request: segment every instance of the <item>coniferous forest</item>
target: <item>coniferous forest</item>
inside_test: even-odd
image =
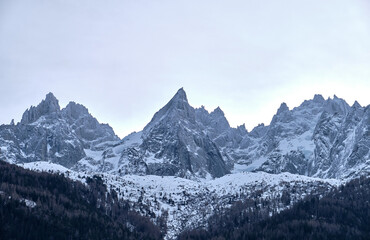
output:
[[[108,192],[101,178],[97,176],[86,179],[87,186],[81,183],[70,180],[62,175],[34,172],[0,161],[0,239],[161,239],[162,236],[159,229],[149,220],[130,210],[127,202],[119,201],[115,192]]]
[[[215,215],[209,219],[209,225],[207,229],[200,229],[183,232],[179,238],[181,240],[195,240],[212,239],[216,240],[233,239],[302,239],[315,239],[319,240],[326,239],[370,239],[370,178],[360,178],[354,180],[322,197],[317,195],[309,197],[293,206],[293,207],[271,217],[263,210],[247,201],[234,204],[232,208],[219,215]]]
[[[62,175],[44,172],[40,173],[28,170],[0,161],[0,239],[163,239],[163,232],[148,219],[130,210],[129,203],[118,199],[115,191],[109,192],[99,176],[86,179],[86,185],[69,179]],[[240,201],[235,203],[231,208],[212,216],[208,221],[208,228],[185,231],[179,236],[179,240],[228,239],[370,239],[370,178],[358,178],[324,196],[316,194],[308,197],[291,208],[271,217],[265,207],[260,207],[252,200]]]

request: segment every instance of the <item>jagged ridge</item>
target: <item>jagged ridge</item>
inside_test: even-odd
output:
[[[351,107],[342,99],[335,96],[326,100],[320,95],[315,95],[313,99],[305,101],[298,107],[291,110],[283,102],[267,127],[261,124],[248,133],[244,125],[234,128],[230,127],[224,113],[219,107],[210,113],[203,107],[195,109],[189,105],[185,91],[182,87],[167,104],[157,112],[141,132],[134,133],[119,141],[109,125],[101,124],[89,114],[87,108],[71,101],[62,111],[57,100],[51,92],[38,106],[26,110],[20,123],[0,126],[0,157],[10,162],[52,161],[77,170],[110,172],[116,174],[139,174],[172,175],[189,178],[195,177],[208,178],[220,177],[230,172],[249,171],[259,170],[274,173],[286,172],[328,178],[338,178],[355,176],[369,171],[369,147],[370,143],[369,130],[369,107],[363,107],[357,102]]]

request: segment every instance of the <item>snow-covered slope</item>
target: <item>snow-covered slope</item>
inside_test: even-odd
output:
[[[305,101],[299,106],[291,110],[283,102],[268,126],[259,125],[250,132],[246,131],[243,125],[237,128],[230,128],[222,111],[218,108],[210,114],[203,108],[197,109],[197,120],[203,128],[216,144],[220,150],[227,165],[232,167],[232,172],[249,171],[263,171],[271,173],[277,173],[288,172],[297,174],[327,178],[343,178],[356,176],[369,173],[370,162],[369,153],[370,142],[369,133],[369,107],[362,107],[357,102],[351,107],[342,99],[335,96],[326,100],[320,95],[315,95],[313,99]]]
[[[288,207],[311,193],[324,194],[348,179],[370,174],[370,106],[363,107],[357,102],[351,107],[342,99],[336,97],[325,100],[322,96],[316,95],[290,111],[284,102],[277,111],[269,126],[259,125],[249,133],[243,124],[235,129],[230,126],[222,110],[218,108],[209,113],[204,107],[195,109],[189,105],[185,91],[181,88],[168,103],[154,115],[152,119],[143,130],[119,139],[108,125],[99,123],[84,106],[71,102],[64,109],[60,109],[58,101],[50,92],[38,106],[26,110],[19,124],[0,125],[0,159],[34,170],[61,173],[72,179],[85,182],[86,177],[97,174],[101,176],[109,188],[116,191],[121,198],[129,201],[133,209],[149,217],[166,231],[166,239],[173,239],[183,230],[206,226],[208,218],[216,212],[222,211],[238,201],[253,199],[256,205],[262,208],[269,202],[267,210],[272,214]]]
[[[309,194],[317,193],[322,194],[343,182],[333,179],[320,179],[287,173],[277,174],[270,174],[263,172],[250,173],[250,172],[231,174],[212,180],[195,181],[174,176],[162,176],[148,175],[144,176],[130,175],[120,176],[104,173],[95,173],[103,178],[109,188],[116,191],[120,198],[127,200],[131,203],[131,207],[142,214],[151,217],[154,222],[165,221],[167,225],[166,239],[173,239],[183,230],[206,226],[208,218],[217,211],[227,208],[237,201],[248,199],[254,199],[258,205],[263,201],[269,201],[274,202],[276,208],[271,210],[271,214],[286,208]],[[61,173],[70,178],[84,182],[84,180],[89,174],[73,171],[56,164],[45,162],[34,162],[20,165],[31,170]],[[290,200],[288,203],[282,200],[283,195],[288,195]]]
[[[299,106],[291,110],[283,102],[268,126],[260,124],[249,133],[243,124],[235,129],[230,126],[223,112],[219,107],[210,113],[203,107],[195,109],[189,105],[185,91],[181,88],[168,103],[154,115],[151,121],[139,133],[133,133],[121,140],[117,137],[108,125],[102,124],[92,117],[84,106],[72,102],[60,111],[58,100],[50,92],[38,106],[26,110],[20,123],[0,126],[0,159],[10,162],[52,161],[77,171],[104,172],[119,175],[131,174],[142,175],[152,174],[162,176],[177,176],[185,178],[216,178],[232,172],[251,171],[263,171],[271,173],[287,172],[309,176],[328,178],[347,178],[369,173],[370,163],[370,106],[363,107],[357,102],[351,107],[342,99],[335,96],[326,100],[320,95],[315,95],[313,99],[305,101]]]
[[[95,159],[95,163],[100,162],[99,170],[122,175],[125,174],[141,174],[139,175],[152,174],[162,176],[178,176],[186,178],[195,178],[193,177],[208,178],[221,177],[229,172],[216,145],[198,124],[196,120],[195,109],[190,106],[187,100],[186,94],[184,90],[180,89],[168,103],[154,115],[152,119],[141,132],[132,134],[123,139],[120,143],[109,147],[101,154],[100,160]],[[84,158],[78,165],[76,169],[88,169],[92,164]]]
[[[13,124],[0,126],[0,159],[13,163],[40,161],[51,161],[62,165],[66,167],[73,167],[78,161],[86,156],[84,149],[95,149],[96,145],[102,142],[119,140],[110,127],[104,124],[99,124],[97,120],[89,114],[87,109],[81,105],[70,102],[65,109],[60,109],[58,101],[52,93],[48,93],[43,101],[36,107],[31,107],[24,112],[21,122],[16,125]]]
[[[268,128],[267,132],[259,144],[266,147],[262,150],[262,155],[267,160],[257,169],[273,173],[285,172],[286,171],[311,176],[327,178],[342,178],[365,173],[367,174],[367,170],[370,158],[369,153],[370,139],[368,133],[370,125],[368,120],[369,118],[369,106],[365,108],[356,103],[351,107],[342,99],[335,97],[326,101],[320,96],[315,96],[314,100],[306,101],[299,106],[290,111],[285,108],[283,110],[279,109]],[[359,173],[353,173],[354,168]]]

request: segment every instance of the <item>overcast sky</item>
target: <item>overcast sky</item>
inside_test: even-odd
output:
[[[53,92],[63,108],[71,100],[85,105],[100,122],[109,123],[120,137],[142,129],[156,111],[166,104],[179,88],[184,87],[191,105],[197,107],[204,105],[210,112],[219,105],[233,127],[243,124],[250,130],[259,123],[269,124],[281,102],[286,102],[290,108],[297,106],[305,99],[311,99],[315,93],[320,93],[326,98],[335,94],[351,104],[357,99],[362,106],[370,104],[370,0],[319,0],[299,1],[255,0],[226,1],[208,0],[167,0],[128,1],[120,0],[0,0],[0,123],[9,123],[12,118],[19,121],[23,112],[31,105],[37,105],[48,92]]]

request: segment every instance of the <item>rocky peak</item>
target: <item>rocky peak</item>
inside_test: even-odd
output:
[[[265,126],[264,123],[260,123],[262,124],[258,124],[258,126],[254,127],[250,133],[249,135],[255,138],[259,138],[263,136],[267,131],[268,127]]]
[[[202,116],[200,117],[207,116],[209,115],[209,113],[205,108],[203,105],[199,108],[196,108],[195,110],[197,115]]]
[[[214,130],[211,130],[214,132],[214,136],[221,134],[225,131],[229,130],[230,128],[229,122],[227,120],[225,116],[223,111],[219,108],[221,107],[217,107],[214,111],[209,114],[210,118],[210,122],[208,127],[210,127]]]
[[[245,125],[246,124],[241,124],[243,125],[237,126],[237,129],[243,131],[247,131]]]
[[[313,101],[317,103],[321,103],[325,102],[325,100],[321,94],[315,94],[313,100]]]
[[[36,107],[43,107],[43,110],[45,110],[45,113],[51,113],[60,111],[59,101],[57,99],[51,92],[46,95],[45,100],[44,100]]]
[[[285,102],[281,103],[281,104],[278,110],[277,111],[277,115],[282,113],[285,112],[289,111],[289,109],[286,103]]]
[[[222,111],[220,107],[217,107],[217,108],[213,110],[214,111],[210,113],[211,115],[216,116],[222,116],[223,117],[224,116],[224,112]]]
[[[217,130],[223,129],[224,125],[223,119],[218,117],[210,118],[208,112],[203,108],[195,109],[189,105],[185,91],[181,87],[167,104],[156,113],[154,115],[151,121],[144,129],[140,137],[142,143],[134,150],[144,154],[136,157],[128,156],[124,156],[131,165],[134,172],[141,171],[136,163],[141,161],[146,164],[145,172],[149,174],[164,175],[173,175],[183,177],[190,175],[204,178],[210,175],[213,177],[219,177],[229,173],[221,154],[205,128],[209,128],[210,133],[213,133],[213,126],[217,126]]]
[[[347,115],[346,116],[345,124],[350,124],[352,122],[356,122],[360,120],[363,117],[364,113],[364,109],[356,100],[353,105],[350,108]]]
[[[304,102],[298,107],[293,109],[303,109],[307,110],[310,109],[312,110],[316,108],[316,111],[324,105],[326,101],[325,100],[322,95],[318,94],[315,94],[313,98],[313,99],[308,100],[304,100]]]
[[[62,116],[66,121],[72,128],[77,136],[83,143],[85,148],[92,148],[96,145],[102,142],[107,141],[115,141],[120,139],[115,135],[113,129],[109,125],[105,124],[101,124],[91,115],[86,107],[80,104],[71,101],[62,111]]]
[[[168,110],[174,110],[183,111],[187,111],[190,106],[188,102],[186,94],[183,88],[180,88],[170,101],[164,108],[168,107]]]
[[[189,105],[186,94],[183,88],[180,88],[177,92],[167,104],[161,109],[156,113],[154,115],[150,123],[144,128],[144,133],[150,129],[155,125],[163,120],[177,123],[179,121],[186,120],[192,123],[195,123],[195,110]]]
[[[60,109],[59,103],[55,96],[51,92],[46,95],[46,96],[44,100],[36,107],[32,106],[28,109],[26,110],[22,117],[21,123],[24,124],[28,124],[33,122],[40,118],[42,116],[44,116],[59,113]]]
[[[89,115],[88,109],[84,106],[80,104],[76,103],[72,101],[68,103],[68,104],[62,111],[64,115],[70,117],[74,119],[77,119],[81,117],[82,116]]]
[[[55,112],[59,112],[60,110],[59,102],[57,98],[51,92],[46,95],[45,100],[44,100],[36,107],[38,108],[42,108],[42,109],[46,115],[47,114]]]
[[[177,92],[172,99],[172,101],[180,101],[188,103],[186,102],[188,102],[186,93],[183,88],[180,88]]]
[[[203,128],[207,128],[206,127],[210,122],[211,121],[210,117],[210,113],[206,110],[204,106],[203,105],[199,108],[196,108],[195,110],[196,120],[198,123],[199,124],[203,125]]]
[[[245,126],[245,124],[241,124],[243,125],[237,126],[237,128],[238,132],[243,135],[247,134],[248,132]]]
[[[342,99],[337,97],[335,94],[333,99],[330,98],[330,96],[326,102],[325,110],[330,113],[334,114],[338,114],[343,115],[347,114],[350,108],[350,107],[345,100]]]
[[[290,112],[288,107],[286,103],[284,101],[280,106],[276,113],[273,117],[272,122],[271,120],[270,126],[272,126],[276,124],[278,122],[289,122],[291,119],[291,112]]]
[[[355,101],[351,108],[353,108],[358,109],[363,107],[356,101]]]

